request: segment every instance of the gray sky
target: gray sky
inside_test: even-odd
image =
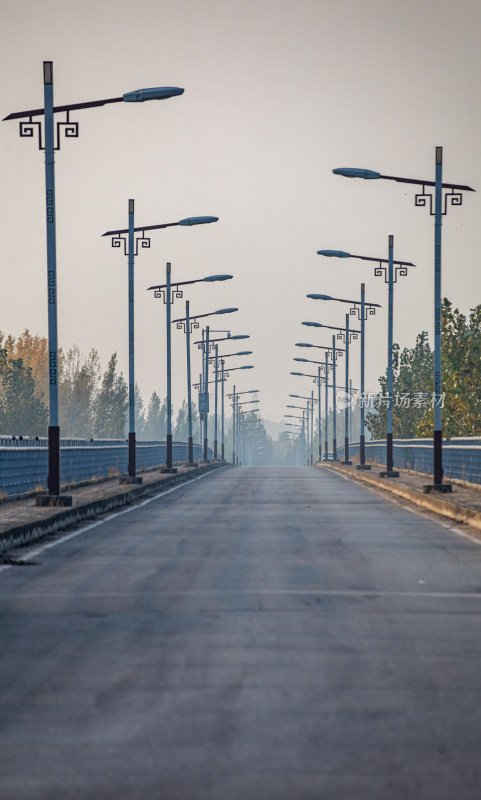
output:
[[[306,354],[293,345],[297,340],[329,345],[328,332],[309,332],[302,319],[343,325],[346,305],[309,301],[308,291],[355,298],[364,279],[368,298],[384,307],[367,325],[367,388],[375,389],[386,364],[387,289],[364,262],[328,260],[316,255],[318,249],[343,249],[357,254],[387,257],[387,236],[395,234],[395,258],[413,261],[418,267],[395,288],[394,340],[411,347],[419,330],[433,328],[433,221],[426,210],[415,208],[413,190],[389,181],[350,181],[332,174],[333,167],[358,165],[387,174],[434,179],[434,146],[444,146],[444,181],[471,185],[479,192],[465,195],[462,208],[451,208],[443,226],[443,292],[465,313],[481,301],[479,258],[481,183],[481,118],[479,102],[481,10],[478,0],[207,0],[112,2],[53,0],[47,5],[27,0],[1,0],[1,115],[43,105],[42,60],[54,60],[55,104],[111,98],[141,87],[172,85],[186,88],[183,96],[160,102],[115,105],[78,112],[80,138],[64,141],[56,159],[59,341],[65,348],[76,342],[84,353],[96,346],[104,364],[115,349],[125,376],[127,372],[127,259],[100,237],[105,230],[127,226],[127,198],[136,198],[136,225],[168,222],[195,215],[219,215],[216,225],[158,231],[136,261],[136,377],[146,401],[154,389],[165,396],[165,309],[145,288],[164,281],[166,261],[171,261],[174,281],[227,272],[235,276],[229,283],[193,286],[186,294],[194,314],[237,305],[239,313],[221,319],[235,333],[249,333],[255,371],[233,373],[239,389],[260,388],[264,417],[280,420],[290,392],[310,394],[311,382],[290,376],[293,356]],[[3,272],[0,330],[18,335],[24,328],[47,334],[43,156],[34,141],[19,138],[17,122],[4,122],[0,139]],[[174,330],[174,402],[185,396],[185,342],[183,334]],[[354,385],[359,382],[359,345],[354,343],[351,362]],[[177,299],[173,314],[183,316],[185,304]],[[200,371],[199,353],[194,354],[194,374]]]

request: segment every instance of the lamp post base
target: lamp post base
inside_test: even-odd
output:
[[[160,467],[158,471],[163,474],[176,474],[178,470],[176,468],[165,466],[167,467]]]
[[[45,495],[39,495],[36,497],[35,504],[36,506],[45,507],[53,507],[57,506],[70,507],[72,506],[72,496],[64,495],[59,495],[47,494]]]
[[[365,464],[359,464],[355,466],[357,470],[371,470],[371,465]]]
[[[398,471],[394,470],[387,470],[379,473],[379,477],[386,478],[397,478],[401,475]]]
[[[441,493],[452,493],[453,489],[452,484],[446,483],[442,483],[440,484],[431,484],[423,486],[423,493],[427,494],[436,492]]]

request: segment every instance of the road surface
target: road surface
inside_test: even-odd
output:
[[[478,800],[481,796],[481,546],[330,471],[305,467],[221,469],[75,535],[35,554],[34,564],[0,569],[0,800],[399,800]]]

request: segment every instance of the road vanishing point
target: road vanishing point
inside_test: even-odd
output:
[[[32,547],[23,565],[0,567],[0,800],[407,800],[478,800],[481,796],[481,547],[444,525],[326,469],[302,467],[241,467],[220,469],[107,517]]]

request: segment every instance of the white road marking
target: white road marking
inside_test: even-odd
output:
[[[77,537],[124,514],[130,513],[130,512],[148,504],[192,483],[204,478],[208,475],[212,474],[212,470],[197,477],[184,482],[175,486],[170,489],[163,491],[152,497],[144,500],[118,512],[111,514],[103,519],[90,524],[79,530],[66,535],[51,542],[45,544],[33,551],[21,556],[22,561],[31,560],[45,551]],[[0,567],[0,572],[11,568],[15,565],[8,564]],[[225,467],[219,468],[224,469]]]
[[[83,599],[96,599],[135,597],[198,597],[241,596],[297,596],[348,597],[376,597],[454,599],[474,599],[481,600],[481,592],[439,592],[417,591],[388,591],[366,590],[325,590],[321,589],[301,590],[275,590],[253,589],[251,590],[222,590],[222,592],[210,590],[151,592],[87,592],[82,594]],[[71,593],[22,593],[22,599],[26,599],[71,598]],[[18,597],[17,594],[1,594],[1,598]]]

